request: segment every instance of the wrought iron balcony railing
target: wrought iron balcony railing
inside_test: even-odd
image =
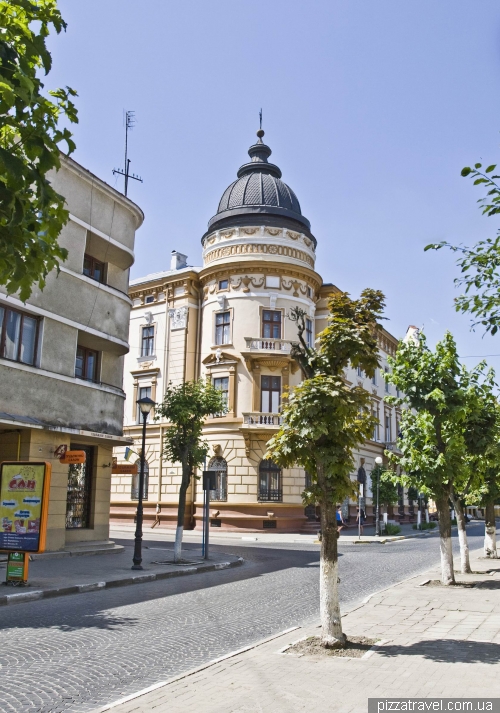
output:
[[[253,351],[257,352],[262,351],[268,352],[269,351],[280,352],[285,354],[289,354],[291,349],[291,342],[287,340],[267,338],[245,338],[247,351]]]
[[[259,426],[265,427],[268,426],[279,426],[281,423],[282,415],[278,413],[271,413],[256,412],[252,413],[243,413],[244,425]]]
[[[283,499],[283,494],[281,488],[277,489],[273,489],[259,490],[258,497],[258,501],[263,502],[281,502]]]

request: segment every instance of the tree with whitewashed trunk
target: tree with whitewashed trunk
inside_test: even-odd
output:
[[[209,450],[209,445],[202,440],[202,430],[206,418],[212,414],[224,413],[226,408],[222,392],[214,388],[210,381],[201,380],[187,382],[174,386],[170,382],[166,389],[163,402],[155,407],[156,419],[165,418],[169,423],[164,433],[162,458],[169,463],[180,463],[182,467],[182,477],[179,493],[178,512],[174,551],[174,562],[182,561],[182,542],[185,516],[186,494],[193,477],[195,469],[203,464]]]
[[[302,466],[309,474],[312,482],[303,495],[304,504],[319,504],[321,516],[320,609],[322,629],[321,642],[326,648],[342,648],[347,640],[342,630],[338,585],[338,532],[336,518],[336,507],[344,498],[355,494],[357,485],[350,477],[355,465],[353,453],[373,432],[375,419],[371,411],[371,395],[360,387],[351,387],[345,379],[345,370],[349,364],[363,369],[368,376],[372,376],[379,365],[377,338],[378,321],[384,306],[384,298],[381,292],[366,289],[362,293],[360,299],[354,301],[345,293],[336,294],[329,301],[329,324],[318,337],[317,348],[311,347],[304,339],[306,313],[300,308],[292,309],[289,316],[298,325],[299,342],[293,344],[291,353],[300,366],[305,380],[292,393],[284,405],[280,429],[268,443],[266,456],[282,467]]]
[[[415,487],[435,500],[439,517],[442,585],[455,584],[451,538],[450,501],[454,502],[458,519],[463,512],[460,500],[478,475],[474,471],[473,462],[480,452],[494,442],[495,423],[492,373],[486,373],[484,362],[470,372],[460,364],[454,340],[450,333],[446,333],[444,339],[437,344],[434,353],[429,349],[423,334],[417,339],[400,343],[395,357],[387,359],[391,370],[384,377],[404,394],[399,397],[389,396],[385,399],[388,403],[408,407],[402,411],[401,436],[398,440],[398,452],[385,452],[391,463],[399,466],[399,472],[392,477],[407,487]],[[459,531],[461,550],[462,571],[470,571],[464,516]]]

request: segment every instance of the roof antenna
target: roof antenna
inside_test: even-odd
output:
[[[128,158],[128,133],[135,125],[135,111],[129,111],[131,110],[125,112],[125,153],[124,170],[118,169],[113,169],[113,175],[116,173],[124,176],[124,194],[127,198],[128,186],[128,179],[131,178],[143,182],[142,178],[135,174],[130,174],[129,170],[130,162],[132,162]]]

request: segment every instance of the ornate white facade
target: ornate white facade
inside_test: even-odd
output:
[[[283,531],[297,531],[314,526],[314,508],[304,508],[301,497],[307,478],[301,467],[281,471],[264,458],[266,443],[279,426],[283,395],[301,381],[301,373],[290,354],[291,342],[297,340],[296,324],[287,317],[291,308],[299,306],[307,312],[310,343],[327,325],[328,297],[339,289],[326,282],[316,270],[316,241],[293,193],[280,179],[280,169],[266,161],[272,151],[262,143],[263,132],[258,132],[259,140],[249,151],[251,161],[240,168],[237,180],[226,190],[202,240],[202,267],[187,267],[185,256],[173,251],[171,269],[131,281],[130,294],[133,303],[129,337],[131,348],[125,359],[125,389],[127,396],[124,432],[134,439],[136,452],[140,447],[140,426],[135,399],[147,395],[159,402],[167,384],[209,376],[226,395],[227,413],[206,420],[205,433],[212,454],[207,465],[219,473],[210,513],[212,526],[244,530],[279,529]],[[164,463],[160,457],[162,435],[167,423],[150,421],[147,430],[146,460],[149,465],[145,517],[154,521],[159,510],[160,526],[174,527],[181,474],[179,464]],[[373,394],[373,408],[379,419],[379,427],[357,456],[353,479],[371,471],[376,455],[382,455],[386,445],[396,440],[398,414],[383,402],[388,387],[379,372],[373,381],[350,369],[346,377],[354,384],[360,383]],[[113,475],[111,520],[132,522],[135,513],[138,478],[128,475]],[[189,491],[185,527],[200,526],[203,493],[197,481]],[[398,341],[383,329],[380,338],[382,371],[387,367],[386,355],[394,353]],[[366,508],[370,516],[370,481],[367,477]],[[123,449],[116,452],[119,462],[123,459]]]

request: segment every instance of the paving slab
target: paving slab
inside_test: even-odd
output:
[[[342,614],[345,634],[380,639],[370,653],[358,659],[290,655],[283,649],[305,636],[319,635],[319,626],[297,627],[164,682],[95,710],[95,713],[110,711],[114,713],[183,713],[189,709],[212,713],[260,713],[266,709],[281,713],[339,711],[366,712],[368,698],[414,697],[435,698],[500,697],[500,679],[497,674],[500,657],[500,599],[496,588],[482,588],[486,582],[500,583],[500,563],[481,560],[477,551],[472,557],[474,575],[457,575],[458,581],[482,585],[471,588],[422,586],[422,575],[408,579],[371,596],[362,604]],[[439,569],[431,569],[426,579],[438,579]],[[417,632],[414,622],[417,618],[421,622]],[[399,603],[398,612],[394,610],[395,602]]]

